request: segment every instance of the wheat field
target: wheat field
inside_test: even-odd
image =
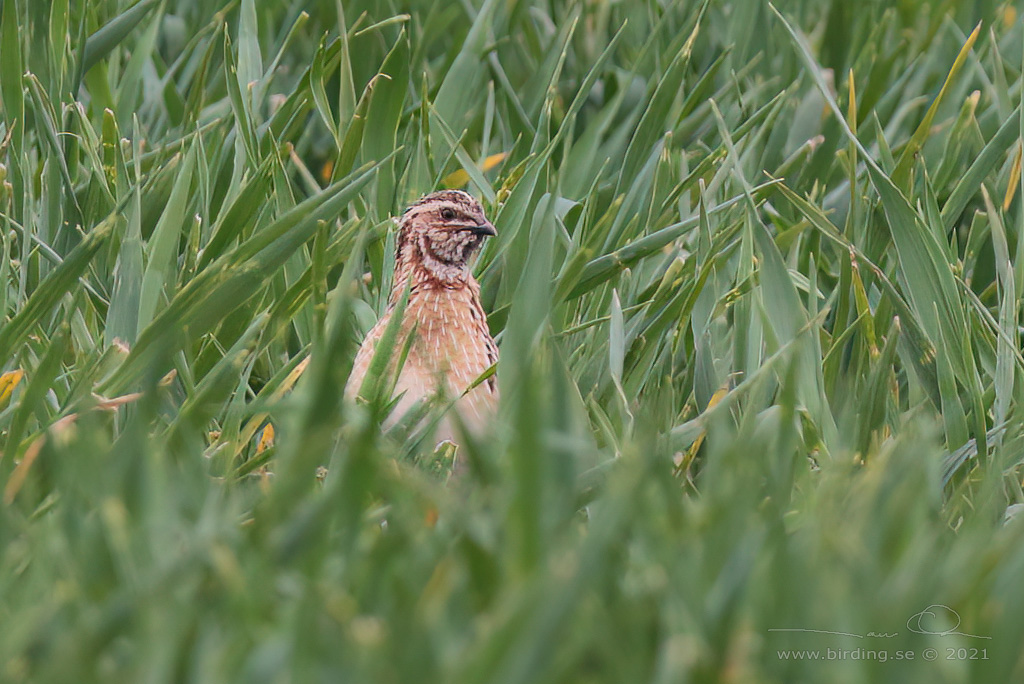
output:
[[[1024,674],[1024,424],[1020,314],[1024,291],[1024,183],[1021,172],[1024,6],[999,0],[457,0],[3,0],[0,21],[0,682],[444,682],[1022,682]],[[435,449],[410,420],[382,432],[389,397],[353,405],[342,394],[359,341],[383,313],[394,274],[395,216],[423,193],[461,187],[480,199],[497,230],[474,265],[491,331],[500,347],[501,406],[490,437],[458,446],[465,468],[453,477],[451,448]]]

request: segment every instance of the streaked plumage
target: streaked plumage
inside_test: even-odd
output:
[[[448,399],[459,399],[454,406],[469,429],[481,433],[497,406],[497,385],[493,376],[462,397],[467,388],[498,359],[498,350],[489,332],[479,296],[479,285],[470,272],[469,262],[487,236],[495,234],[480,205],[473,197],[462,191],[442,191],[427,195],[408,208],[399,221],[394,282],[386,312],[368,334],[358,351],[346,389],[346,396],[354,397],[362,384],[376,347],[406,286],[410,286],[409,300],[403,317],[396,352],[411,333],[415,332],[408,356],[399,374],[395,394],[405,393],[391,416],[399,417],[420,401],[439,394]],[[437,439],[454,439],[454,429],[447,418],[439,427]]]

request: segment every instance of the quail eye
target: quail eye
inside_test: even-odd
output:
[[[443,208],[441,211],[441,217],[445,220],[451,220],[455,218],[455,212],[450,208]]]

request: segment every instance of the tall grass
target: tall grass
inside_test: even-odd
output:
[[[1024,22],[1018,4],[983,0],[885,2],[832,0],[630,2],[227,0],[3,0],[0,16],[0,222],[0,681],[406,682],[1015,681],[1024,677],[1024,525],[1012,517],[1024,500],[1024,373],[1019,322],[1024,282],[1024,182],[1021,175]],[[451,480],[447,455],[401,432],[380,433],[385,405],[344,405],[341,394],[358,341],[382,313],[390,287],[395,215],[410,201],[441,186],[464,186],[482,199],[499,232],[476,264],[491,328],[500,343],[501,414],[490,439],[461,446],[466,472]]]

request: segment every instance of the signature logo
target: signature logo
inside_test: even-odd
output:
[[[949,607],[941,604],[932,604],[922,611],[910,617],[907,622],[907,629],[915,633],[942,636],[953,635],[981,639],[990,639],[993,637],[968,634],[957,630],[962,621],[958,613]],[[951,628],[935,632],[935,628],[941,627],[943,623],[947,624],[956,621]]]
[[[906,625],[909,632],[943,637],[952,635],[977,639],[990,639],[993,637],[970,634],[958,630],[962,622],[960,615],[954,610],[948,606],[940,604],[933,604],[908,618]],[[895,638],[900,632],[880,632],[870,631],[864,634],[826,630],[801,628],[768,628],[768,632],[800,632],[846,636],[860,639],[871,638]]]

